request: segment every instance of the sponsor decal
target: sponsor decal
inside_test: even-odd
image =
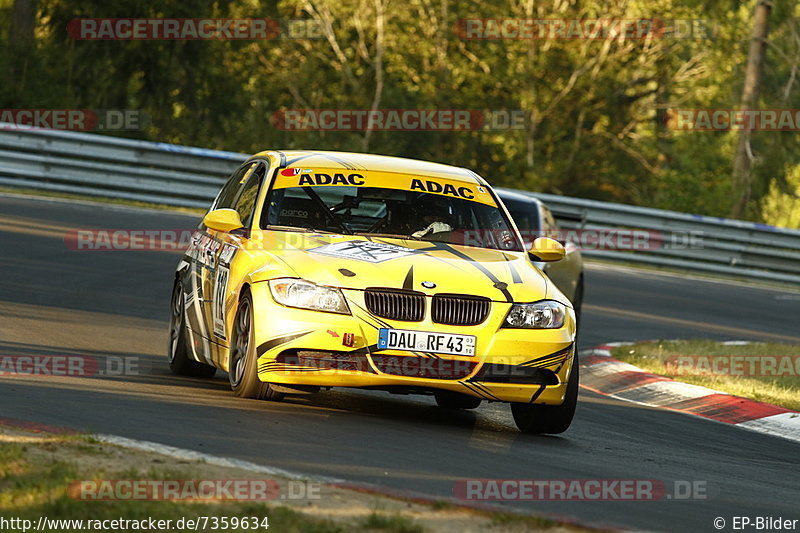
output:
[[[468,199],[473,199],[474,195],[471,188],[465,186],[461,186],[457,187],[449,183],[443,184],[433,180],[423,180],[415,178],[411,183],[410,189],[415,190],[446,195]]]
[[[293,168],[287,168],[280,171],[280,175],[290,177],[305,173],[311,173],[312,171],[311,169]]]
[[[307,250],[307,251],[331,256],[368,262],[373,263],[378,263],[389,260],[416,254],[420,252],[411,249],[395,245],[377,242],[363,241],[349,241],[329,244]]]
[[[344,333],[342,337],[342,345],[347,347],[351,347],[351,348],[355,346],[355,334],[353,333]]]
[[[214,298],[212,310],[212,318],[214,334],[221,339],[226,339],[225,332],[225,305],[226,295],[229,277],[229,267],[220,264],[217,270],[215,278],[214,294]]]
[[[219,257],[219,261],[225,264],[230,265],[231,262],[237,250],[236,246],[229,244],[225,243]]]
[[[355,186],[364,185],[365,181],[363,175],[359,174],[349,174],[346,176],[342,173],[336,173],[332,175],[323,173],[303,173],[300,178],[298,184],[300,186],[331,185],[346,185]]]
[[[215,239],[209,235],[204,233],[196,232],[193,237],[189,248],[187,251],[187,255],[198,262],[207,266],[211,266],[209,263],[209,259],[215,255],[222,245],[221,241]]]
[[[287,209],[282,209],[280,212],[280,216],[283,217],[299,218],[308,219],[308,211],[303,210]]]

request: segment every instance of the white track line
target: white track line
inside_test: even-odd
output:
[[[217,466],[237,468],[263,474],[278,476],[295,480],[312,480],[324,483],[342,483],[340,479],[309,475],[274,467],[266,466],[242,460],[222,457],[186,449],[166,445],[153,442],[133,439],[107,434],[98,434],[90,436],[99,441],[119,446],[124,448],[156,453],[182,460],[199,461]]]

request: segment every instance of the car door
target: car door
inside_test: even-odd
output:
[[[194,344],[198,355],[208,361],[212,356],[212,347],[209,343],[214,341],[212,311],[213,313],[214,286],[216,279],[217,263],[224,244],[216,231],[212,230],[201,223],[193,236],[188,255],[190,262],[189,286],[187,290],[187,324],[194,337],[203,340]],[[225,207],[232,207],[246,180],[256,167],[255,163],[250,162],[238,168],[231,176],[222,188],[212,204],[209,211]]]
[[[229,325],[227,321],[227,310],[236,303],[231,300],[237,296],[234,290],[239,284],[239,280],[231,280],[232,266],[242,248],[246,245],[252,226],[258,196],[268,165],[262,161],[256,161],[247,167],[238,178],[238,186],[235,193],[216,206],[216,209],[227,208],[236,210],[243,223],[243,229],[230,232],[215,231],[209,228],[208,232],[215,241],[219,243],[208,267],[207,286],[209,293],[207,314],[208,329],[215,344],[227,348],[229,344]],[[214,360],[226,355],[226,351],[214,349]]]
[[[542,236],[550,237],[563,243],[567,253],[561,261],[543,264],[543,270],[566,296],[572,300],[574,297],[580,275],[581,263],[580,255],[577,248],[574,244],[565,241],[565,233],[560,230],[549,208],[545,204],[540,204]]]

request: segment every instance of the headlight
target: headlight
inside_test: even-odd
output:
[[[349,309],[342,293],[339,289],[321,286],[310,282],[298,279],[275,279],[269,281],[270,290],[275,301],[285,306],[312,310],[345,314],[351,314]]]
[[[550,300],[545,300],[527,304],[513,304],[504,322],[504,327],[517,328],[544,329],[557,329],[563,326],[566,313],[566,307],[562,304],[558,302]]]

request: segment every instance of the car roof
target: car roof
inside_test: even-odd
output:
[[[251,158],[262,157],[267,157],[271,154],[277,154],[281,160],[281,166],[285,167],[338,168],[355,171],[378,171],[407,174],[417,174],[429,177],[440,177],[474,184],[487,185],[485,180],[469,169],[437,163],[413,159],[382,155],[347,152],[300,150],[272,150],[257,153]]]
[[[503,200],[511,200],[522,201],[536,204],[538,207],[544,203],[536,197],[532,196],[530,192],[511,189],[499,187],[495,187],[494,190]]]

